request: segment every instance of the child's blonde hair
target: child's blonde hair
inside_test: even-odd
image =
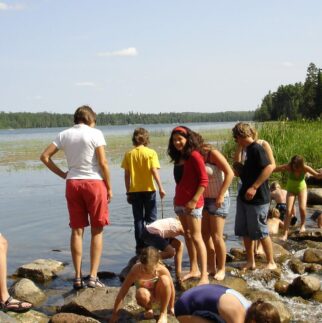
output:
[[[280,217],[280,213],[278,209],[276,208],[270,208],[268,214],[267,218],[270,219],[276,218],[279,219]]]
[[[158,250],[153,247],[149,246],[149,247],[143,249],[141,252],[139,259],[142,264],[148,267],[153,267],[159,263],[161,258],[160,259],[160,254]]]
[[[276,190],[276,189],[280,189],[281,188],[280,184],[276,181],[275,181],[271,183],[270,187],[270,191],[272,192]]]

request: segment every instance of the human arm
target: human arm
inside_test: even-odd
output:
[[[219,208],[223,204],[224,200],[224,196],[230,185],[233,179],[234,175],[233,171],[227,161],[225,157],[217,150],[212,150],[210,156],[210,162],[211,162],[217,166],[224,174],[224,180],[219,191],[218,195],[216,199],[216,207]]]
[[[309,166],[305,165],[304,166],[304,170],[305,172],[310,174],[314,177],[318,178],[322,178],[322,172],[318,172]]]
[[[282,172],[289,171],[289,166],[288,164],[284,164],[282,165],[274,167],[276,168],[272,171],[275,172]]]
[[[268,142],[264,140],[262,144],[262,146],[264,149],[266,154],[269,161],[274,167],[275,169],[276,165],[275,160],[271,147]]]
[[[153,177],[159,189],[159,193],[161,200],[166,194],[166,193],[163,188],[160,178],[159,169],[157,168],[152,168],[151,171]]]
[[[200,197],[203,195],[205,188],[204,186],[198,186],[198,187],[192,199],[186,203],[185,208],[190,212],[196,208],[196,205]]]
[[[124,172],[124,179],[126,191],[127,197],[127,201],[130,205],[131,204],[130,197],[128,194],[130,189],[130,173],[129,171],[125,169]]]
[[[129,273],[126,277],[119,291],[115,300],[112,316],[109,321],[110,323],[114,323],[118,321],[118,313],[119,311],[122,307],[123,301],[129,289],[135,281],[137,276],[138,264],[137,264],[132,267],[132,268]]]
[[[68,172],[63,172],[54,162],[51,158],[52,156],[56,154],[59,150],[55,144],[51,143],[42,153],[40,157],[40,159],[46,166],[49,169],[54,173],[60,177],[64,179],[66,179],[67,175]]]
[[[105,153],[105,146],[100,146],[95,149],[98,162],[104,181],[106,185],[107,191],[107,198],[108,202],[110,202],[113,196],[110,179],[110,174],[108,165]]]

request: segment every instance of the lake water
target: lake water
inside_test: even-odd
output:
[[[70,230],[68,224],[68,216],[64,194],[65,182],[46,169],[11,171],[1,169],[0,174],[1,178],[0,185],[0,232],[9,240],[8,267],[8,273],[12,274],[21,265],[39,258],[51,258],[68,263],[62,275],[68,278],[72,278],[73,270],[69,248]],[[126,198],[123,177],[123,170],[117,165],[111,165],[111,177],[114,196],[110,206],[110,225],[105,228],[104,245],[100,271],[120,272],[134,254],[135,241],[134,237],[133,218],[130,205],[126,204]],[[34,129],[0,130],[0,152],[2,142],[14,144],[24,140],[39,139],[52,140],[62,128],[53,129]],[[174,216],[172,202],[175,184],[173,178],[171,164],[165,164],[160,170],[162,181],[167,194],[164,200],[163,207],[164,218]],[[284,298],[285,304],[292,309],[298,318],[305,322],[308,317],[310,322],[317,322],[316,317],[321,317],[322,309],[320,304],[312,303],[301,305],[295,303],[290,299]],[[229,216],[226,221],[225,230],[227,237],[227,249],[236,246],[240,246],[239,241],[233,233],[236,199],[235,193],[231,189],[231,207]],[[133,130],[137,125],[125,126],[99,127],[107,137],[122,134],[132,134]],[[197,131],[210,128],[225,129],[231,128],[235,123],[221,123],[209,124],[192,124],[188,126]],[[89,269],[89,254],[90,234],[87,228],[84,238],[84,258],[83,265],[85,275]],[[174,125],[142,125],[150,131],[159,131],[170,132]],[[254,287],[258,289],[272,289],[274,288],[254,281]],[[58,279],[54,284],[58,289],[64,281]],[[158,199],[158,217],[161,218],[161,203]],[[188,266],[188,259],[185,253],[184,260],[184,266]],[[308,226],[313,225],[308,218]],[[33,163],[41,163],[38,161],[29,161]],[[67,288],[71,288],[69,282]],[[50,299],[50,303],[56,302]]]

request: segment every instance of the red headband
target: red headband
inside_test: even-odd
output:
[[[182,127],[179,126],[175,128],[171,131],[173,132],[171,133],[178,132],[182,133],[186,135],[188,134],[186,129]]]

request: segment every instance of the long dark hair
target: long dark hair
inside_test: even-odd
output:
[[[203,154],[202,146],[204,145],[204,141],[201,135],[184,126],[178,126],[172,130],[169,140],[167,152],[171,159],[171,162],[178,163],[182,159],[187,160],[190,156],[193,151],[196,150]],[[176,133],[182,136],[188,140],[181,153],[176,149],[173,143],[173,137]]]

